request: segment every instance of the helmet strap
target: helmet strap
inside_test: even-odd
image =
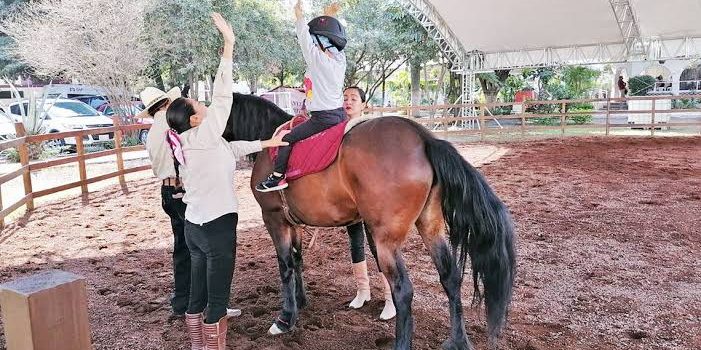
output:
[[[314,36],[316,39],[319,47],[321,48],[322,52],[326,52],[328,48],[334,47],[334,45],[331,45],[327,47],[323,45],[318,34],[314,34]]]

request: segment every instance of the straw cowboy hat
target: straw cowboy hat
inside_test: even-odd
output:
[[[152,107],[157,103],[162,100],[167,98],[171,100],[171,102],[176,99],[181,97],[181,92],[180,88],[176,87],[170,89],[167,93],[157,88],[151,87],[146,87],[140,94],[141,100],[145,107],[145,111]]]

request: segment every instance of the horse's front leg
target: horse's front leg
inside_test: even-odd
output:
[[[270,334],[275,335],[289,332],[294,326],[298,317],[298,308],[296,294],[295,257],[293,249],[293,228],[289,225],[280,211],[264,212],[263,217],[266,226],[275,246],[282,285],[283,306],[280,314],[269,329]]]
[[[304,309],[307,305],[307,299],[303,279],[303,262],[302,241],[304,230],[298,230],[293,227],[291,230],[292,232],[292,240],[293,244],[292,249],[292,253],[294,262],[295,274],[296,299],[298,309]]]

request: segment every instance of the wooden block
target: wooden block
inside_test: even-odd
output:
[[[74,274],[57,270],[50,270],[0,285],[0,305],[2,312],[7,350],[75,350],[92,349],[88,315],[87,310],[87,295],[85,282],[83,278]]]

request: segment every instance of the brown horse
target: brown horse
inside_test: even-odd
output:
[[[290,214],[307,225],[326,227],[344,226],[363,220],[375,241],[381,268],[391,285],[393,298],[397,310],[395,349],[410,349],[413,330],[411,310],[413,287],[406,270],[401,250],[411,228],[415,225],[438,270],[441,283],[448,297],[451,326],[450,338],[443,343],[445,349],[472,349],[466,333],[460,292],[466,260],[469,254],[474,286],[473,304],[484,300],[490,340],[495,340],[504,324],[511,298],[515,272],[514,229],[508,210],[491,189],[481,174],[463,159],[450,143],[437,139],[419,124],[405,118],[385,117],[370,120],[357,126],[345,135],[337,160],[327,170],[292,181],[285,192]],[[257,154],[251,181],[252,190],[262,209],[262,217],[276,248],[283,295],[282,311],[270,330],[273,334],[290,331],[297,321],[299,309],[307,304],[302,274],[302,236],[284,215],[282,198],[280,192],[258,193],[252,188],[272,171],[273,163],[267,152]],[[252,96],[235,94],[229,123],[223,137],[229,141],[263,139],[269,138],[277,127],[292,117],[266,100]]]

